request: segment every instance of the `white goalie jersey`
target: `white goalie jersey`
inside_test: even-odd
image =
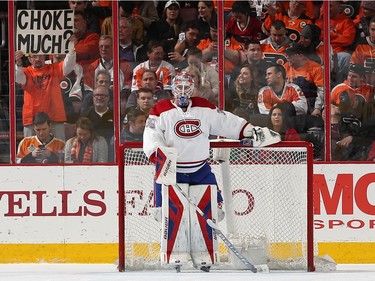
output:
[[[242,130],[248,124],[247,121],[229,112],[223,111],[217,108],[205,99],[198,97],[192,97],[185,112],[179,107],[169,100],[164,100],[156,104],[152,110],[147,120],[143,140],[143,148],[146,155],[150,158],[156,152],[157,148],[162,146],[173,147],[177,149],[178,156],[177,161],[177,172],[182,172],[191,173],[197,171],[205,162],[209,155],[209,135],[223,136],[232,139],[243,139]]]

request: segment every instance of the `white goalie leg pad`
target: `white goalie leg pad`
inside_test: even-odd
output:
[[[189,214],[190,205],[186,198],[181,195],[172,185],[162,185],[162,222],[161,245],[161,265],[167,265],[174,267],[182,265],[188,262],[190,255],[190,242],[189,235],[190,231]],[[180,184],[181,188],[187,193],[189,185],[185,184]]]
[[[218,239],[216,233],[207,224],[206,220],[194,208],[190,208],[190,219],[191,223],[190,230],[191,255],[194,267],[209,266],[218,263],[219,259],[218,246]],[[217,222],[217,185],[196,185],[189,187],[189,196],[195,203],[205,214],[209,218],[214,222]]]

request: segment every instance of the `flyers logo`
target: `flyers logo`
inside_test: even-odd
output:
[[[182,120],[175,124],[175,131],[176,135],[182,138],[192,138],[196,137],[202,133],[201,128],[200,129],[201,124],[199,120]]]
[[[268,53],[264,52],[264,60],[269,63],[277,63],[283,65],[287,62],[287,60],[286,56],[281,53]]]

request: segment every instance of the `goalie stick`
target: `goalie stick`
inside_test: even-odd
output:
[[[206,221],[207,223],[213,230],[222,240],[225,244],[237,257],[246,267],[254,273],[258,272],[258,270],[250,261],[240,253],[237,249],[229,240],[218,227],[216,223],[215,223],[204,214],[204,213],[192,200],[182,189],[178,184],[173,185],[175,186],[180,193],[180,194],[184,196],[188,201],[196,210]],[[259,271],[262,271],[260,267]]]

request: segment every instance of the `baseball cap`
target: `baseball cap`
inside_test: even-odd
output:
[[[365,71],[364,72],[364,67],[360,64],[351,64],[349,68],[349,71],[351,71],[360,75],[363,75]]]
[[[291,56],[297,54],[303,54],[305,53],[305,49],[300,45],[298,44],[294,44],[294,45],[285,50],[285,53],[289,56]]]
[[[165,5],[164,9],[165,9],[171,6],[172,5],[176,5],[179,9],[180,7],[180,3],[179,5],[178,1],[174,0],[169,0]]]

